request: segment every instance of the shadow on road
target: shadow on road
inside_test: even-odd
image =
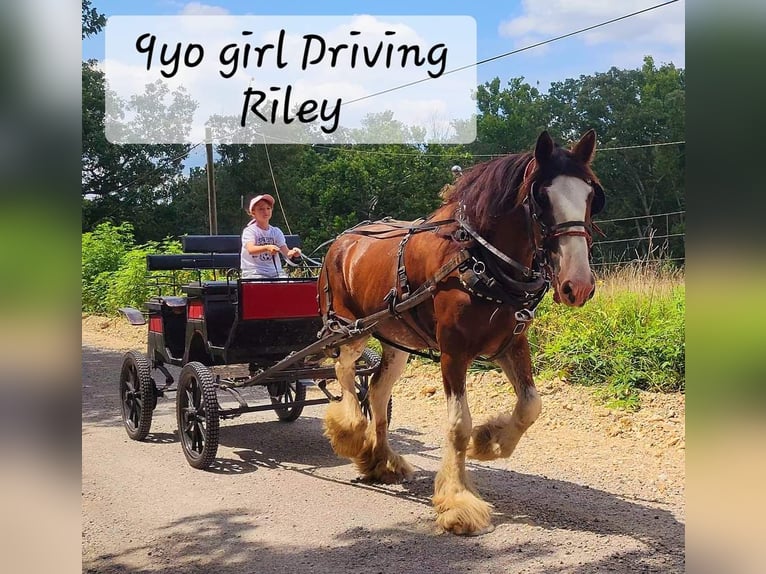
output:
[[[553,544],[504,540],[500,548],[483,545],[475,539],[438,534],[422,526],[404,522],[393,528],[378,529],[361,526],[350,528],[338,535],[339,544],[331,548],[313,547],[305,540],[298,544],[286,537],[283,544],[266,546],[242,543],[255,530],[268,527],[238,513],[225,511],[197,515],[168,523],[163,531],[170,534],[165,540],[155,542],[139,542],[120,553],[101,556],[83,564],[83,572],[93,574],[103,572],[135,572],[129,556],[151,554],[153,563],[150,572],[177,573],[214,571],[218,574],[241,574],[245,572],[313,574],[317,571],[339,573],[365,572],[399,574],[405,572],[431,573],[456,572],[507,572],[532,567],[532,571],[563,572],[578,574],[608,572],[631,574],[639,572],[679,573],[684,571],[683,549],[675,546],[660,552],[654,546],[643,550],[616,551],[605,558],[584,560],[582,564],[555,566],[553,556],[560,550]]]

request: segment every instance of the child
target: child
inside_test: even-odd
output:
[[[278,228],[269,224],[273,212],[274,198],[268,194],[263,194],[255,197],[250,201],[248,211],[253,218],[244,229],[242,235],[241,264],[241,278],[286,277],[278,253],[280,252],[287,258],[292,258],[301,254],[300,248],[288,249],[283,232]]]

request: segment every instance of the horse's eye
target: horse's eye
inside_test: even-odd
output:
[[[533,196],[534,200],[541,208],[545,208],[549,206],[550,202],[549,197],[549,188],[542,186],[535,186],[533,190]]]

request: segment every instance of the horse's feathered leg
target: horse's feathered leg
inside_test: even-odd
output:
[[[361,355],[365,347],[367,339],[357,340],[340,347],[340,354],[335,364],[336,376],[342,388],[342,396],[341,401],[331,402],[328,406],[324,419],[325,435],[330,441],[334,451],[340,456],[354,459],[362,449],[364,444],[367,421],[361,410],[355,389],[356,361]]]
[[[398,380],[406,365],[409,354],[384,344],[380,369],[373,377],[370,384],[369,394],[372,422],[368,427],[364,447],[359,455],[353,458],[363,481],[387,483],[395,483],[411,476],[413,469],[405,459],[390,448],[388,441],[387,407],[394,383]]]
[[[487,531],[491,528],[490,515],[491,506],[477,495],[466,474],[465,465],[466,450],[471,434],[471,417],[465,394],[465,378],[468,362],[464,359],[455,360],[451,355],[443,353],[441,357],[441,365],[447,404],[447,440],[444,447],[442,465],[436,476],[433,502],[437,515],[437,523],[445,530],[458,534],[479,534]]]
[[[525,337],[520,337],[518,342],[503,355],[496,360],[514,387],[517,397],[517,401],[512,413],[502,413],[483,424],[474,428],[468,454],[470,458],[481,460],[490,460],[511,455],[523,434],[539,416],[542,402],[536,389],[531,373],[531,363],[528,343]]]

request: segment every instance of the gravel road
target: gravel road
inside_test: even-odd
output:
[[[645,398],[646,407],[637,415],[616,414],[597,405],[587,390],[558,382],[540,386],[545,409],[510,459],[468,465],[480,493],[494,505],[494,532],[469,539],[436,531],[430,498],[440,458],[442,401],[432,370],[410,371],[395,391],[391,442],[416,468],[415,478],[403,485],[375,486],[356,483],[352,464],[335,456],[321,430],[325,405],[307,407],[295,423],[280,423],[272,411],[253,413],[222,423],[217,460],[208,472],[188,467],[177,438],[173,400],[160,398],[149,437],[144,443],[130,440],[122,427],[116,386],[124,349],[136,346],[113,338],[109,328],[84,324],[82,387],[82,572],[201,573],[439,573],[448,572],[514,573],[683,572],[685,563],[683,397],[659,395]],[[473,407],[475,421],[513,404],[513,397],[491,378],[472,381]],[[265,391],[255,388],[251,400],[265,399]]]

